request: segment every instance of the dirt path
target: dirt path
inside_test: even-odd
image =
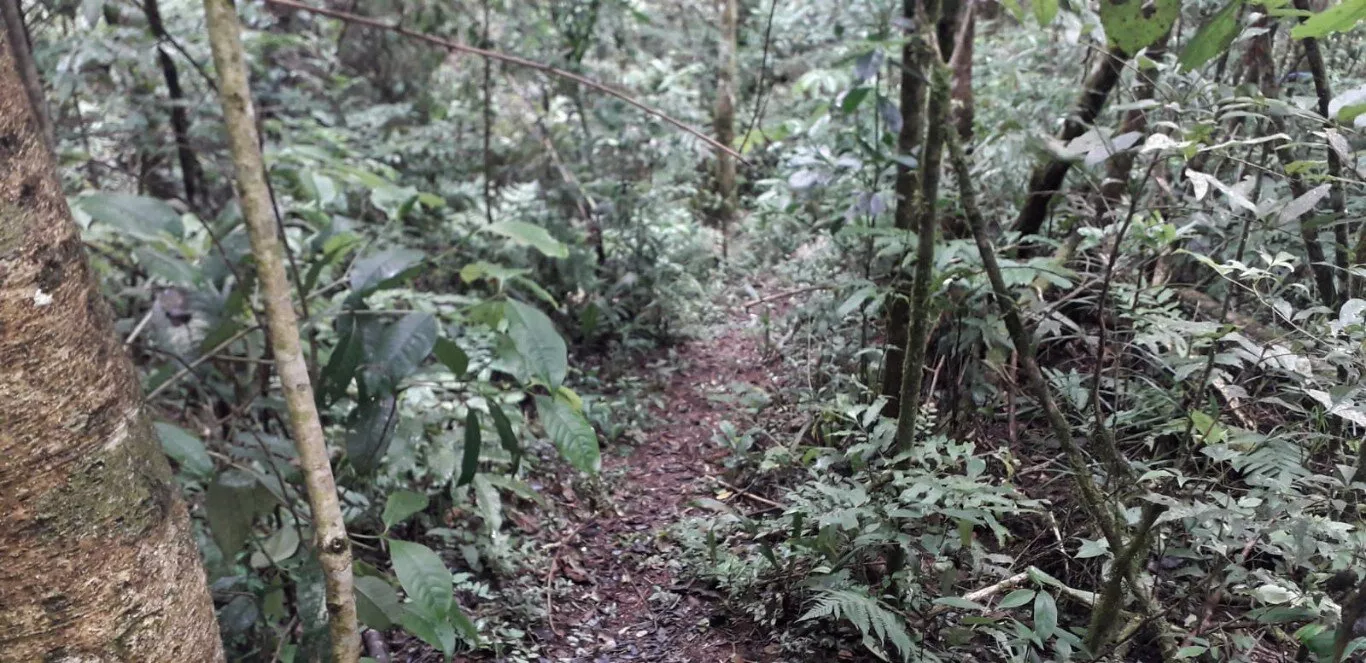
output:
[[[559,592],[552,604],[553,635],[544,650],[550,662],[598,663],[629,661],[668,663],[704,663],[761,661],[768,636],[745,627],[724,625],[716,609],[716,595],[681,583],[672,545],[656,535],[680,520],[701,511],[690,503],[700,497],[716,497],[720,449],[711,441],[719,421],[738,417],[733,404],[707,398],[738,382],[769,390],[773,385],[753,332],[746,329],[747,316],[737,309],[711,338],[693,341],[679,348],[675,360],[684,366],[664,386],[664,405],[653,412],[656,420],[630,455],[605,457],[603,474],[611,484],[611,507],[591,519],[572,526],[556,553],[553,573],[575,581],[568,592]]]

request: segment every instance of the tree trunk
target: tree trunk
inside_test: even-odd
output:
[[[178,69],[164,45],[159,43],[157,47],[158,60],[167,88],[168,98],[170,102],[170,119],[176,143],[178,159],[181,169],[185,201],[192,209],[197,209],[197,203],[201,202],[203,176],[201,167],[189,140],[190,126],[187,102],[180,84]],[[168,41],[170,37],[164,27],[159,10],[158,0],[144,0],[143,7],[150,33],[160,41]]]
[[[63,196],[38,111],[31,104],[17,54],[27,48],[0,29],[0,658],[9,661],[222,661],[216,619],[184,505],[143,406],[138,378],[113,330],[112,314],[100,296]]]
[[[301,350],[298,326],[269,190],[254,115],[240,35],[242,25],[231,0],[204,0],[211,49],[219,78],[219,94],[236,174],[238,196],[256,263],[265,308],[268,337],[287,410],[314,521],[314,546],[324,577],[333,663],[353,663],[359,659],[360,645],[352,568],[352,555],[308,369]]]
[[[715,137],[718,142],[729,147],[735,143],[735,89],[738,72],[737,44],[738,38],[738,0],[720,0],[720,32],[719,59],[717,71],[717,88],[713,120]],[[728,257],[728,233],[737,213],[737,179],[735,158],[724,152],[718,152],[715,177],[716,192],[720,200],[717,219],[722,233],[723,257]]]

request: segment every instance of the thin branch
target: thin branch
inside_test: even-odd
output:
[[[739,153],[702,132],[663,112],[639,101],[627,93],[571,72],[552,66],[517,56],[463,44],[350,13],[324,8],[311,6],[290,0],[264,0],[269,4],[326,16],[352,23],[389,31],[450,50],[498,60],[510,64],[531,69],[569,80],[614,97],[699,139],[718,151],[726,153],[744,163],[749,164]]]

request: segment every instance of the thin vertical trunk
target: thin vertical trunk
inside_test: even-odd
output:
[[[735,143],[735,93],[738,70],[737,44],[738,38],[738,0],[720,0],[720,32],[719,59],[717,73],[717,90],[713,116],[715,137],[718,142],[729,147]],[[728,235],[731,225],[736,217],[738,200],[736,162],[732,156],[720,151],[717,156],[715,180],[717,194],[720,199],[718,219],[722,235],[723,257],[728,257]]]
[[[973,137],[974,111],[973,80],[973,63],[975,28],[977,9],[975,0],[964,0],[964,6],[949,65],[952,72],[951,96],[953,101],[953,120],[960,139],[966,144],[970,144]]]
[[[202,194],[202,171],[189,139],[190,125],[185,96],[180,84],[177,67],[164,45],[159,43],[157,47],[158,61],[166,83],[170,109],[170,121],[175,139],[178,159],[181,170],[185,201],[194,209]],[[164,27],[159,10],[158,0],[144,0],[143,7],[150,31],[160,42],[170,38]]]
[[[920,188],[916,196],[917,256],[909,310],[909,328],[904,352],[896,439],[899,450],[908,451],[914,442],[915,425],[921,402],[921,388],[928,333],[931,319],[930,290],[933,273],[937,228],[937,208],[945,134],[955,130],[949,125],[950,111],[950,83],[946,68],[933,60],[936,56],[933,51],[928,53],[930,86],[926,114],[928,121],[920,168]],[[940,9],[938,0],[925,0],[926,15],[937,18]]]
[[[1102,226],[1118,221],[1114,217],[1124,194],[1127,190],[1136,154],[1136,150],[1124,150],[1110,157],[1106,166],[1106,178],[1101,184],[1099,201],[1097,206]],[[1135,100],[1148,100],[1154,98],[1160,72],[1156,68],[1147,72],[1140,72],[1138,84],[1133,94]],[[1147,131],[1147,109],[1135,108],[1124,115],[1119,134]],[[1162,37],[1149,48],[1148,57],[1157,61],[1165,55],[1170,32]]]
[[[114,332],[112,315],[100,295],[60,187],[39,109],[33,107],[17,53],[28,51],[25,42],[13,40],[16,12],[6,11],[0,37],[0,552],[0,659],[18,661],[219,661],[223,659],[215,615],[186,511],[143,404],[138,378]]]
[[[256,262],[266,313],[266,325],[309,498],[314,522],[314,544],[324,575],[333,661],[337,663],[353,663],[359,659],[360,642],[353,585],[351,552],[307,366],[301,350],[298,327],[267,182],[254,115],[240,35],[241,23],[231,0],[204,0],[210,43],[219,78],[219,93],[236,173],[238,195]]]

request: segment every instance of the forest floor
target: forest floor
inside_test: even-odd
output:
[[[610,496],[595,515],[570,523],[554,550],[546,585],[560,576],[571,581],[568,590],[554,592],[542,648],[546,661],[584,663],[631,661],[662,663],[744,662],[773,660],[777,651],[754,626],[730,620],[719,607],[720,595],[681,579],[677,549],[665,533],[684,518],[705,513],[697,500],[725,498],[738,507],[763,508],[763,499],[726,486],[721,461],[726,453],[712,441],[721,421],[730,421],[743,431],[750,423],[744,420],[746,410],[717,395],[755,388],[772,394],[778,380],[766,361],[754,320],[743,305],[733,303],[726,308],[725,319],[694,339],[673,348],[669,355],[637,368],[645,371],[664,362],[682,368],[663,375],[660,397],[649,413],[653,420],[629,455],[605,455],[603,471]]]

